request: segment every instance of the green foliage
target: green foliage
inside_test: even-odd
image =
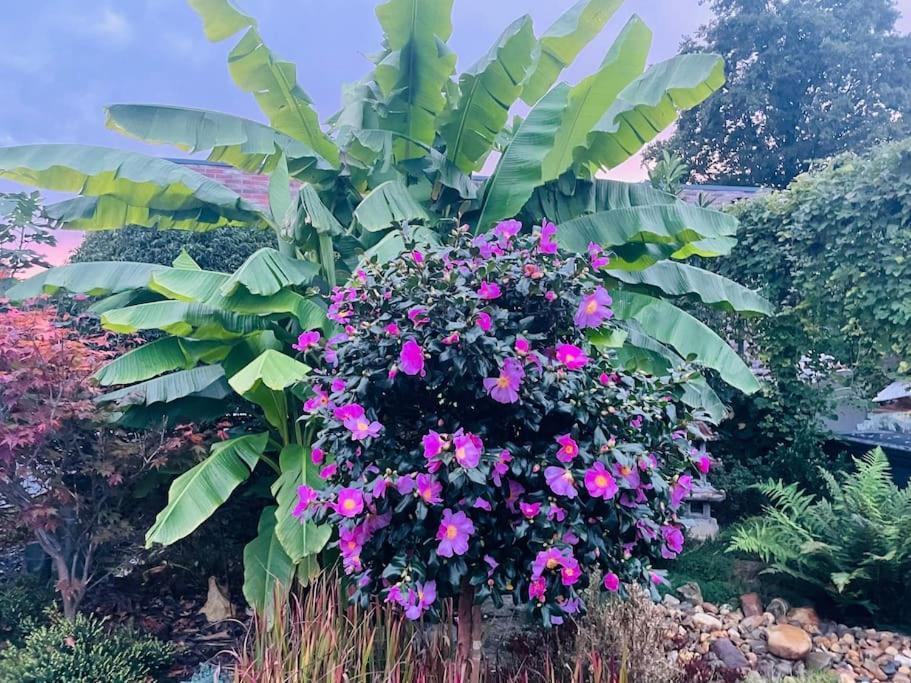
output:
[[[53,226],[51,220],[47,217],[38,192],[26,193],[0,193],[0,281],[15,277],[17,273],[35,267],[50,267],[42,255],[33,248],[38,245],[56,246],[56,238],[52,231]]]
[[[310,475],[300,463],[314,436],[295,420],[307,395],[295,385],[307,367],[323,363],[317,348],[333,351],[321,338],[305,354],[306,366],[290,361],[304,333],[333,336],[345,321],[326,317],[327,301],[369,261],[384,265],[415,245],[436,245],[456,226],[468,224],[477,234],[520,214],[530,225],[559,218],[564,249],[614,263],[600,274],[617,301],[618,334],[595,338],[597,345],[614,348],[622,370],[690,378],[680,397],[710,421],[724,412],[716,394],[690,372],[689,362],[715,370],[725,382],[749,392],[759,388],[748,367],[717,334],[675,305],[693,296],[708,305],[755,312],[764,306],[732,283],[694,270],[646,270],[668,260],[728,253],[737,223],[723,214],[683,205],[672,196],[642,186],[601,180],[596,174],[624,162],[684,111],[704,100],[724,82],[724,66],[718,55],[683,55],[646,68],[651,35],[638,18],[631,20],[594,75],[575,85],[558,82],[560,74],[601,30],[620,2],[616,0],[579,0],[538,36],[527,16],[514,22],[479,63],[457,78],[449,46],[452,1],[388,0],[376,8],[384,42],[370,74],[345,92],[343,107],[324,130],[292,63],[281,60],[264,44],[255,21],[225,0],[189,0],[210,40],[234,40],[227,66],[238,87],[254,96],[269,124],[182,107],[119,104],[108,108],[108,126],[128,136],[208,154],[209,159],[270,174],[268,209],[256,207],[216,181],[163,158],[78,145],[40,145],[0,149],[0,177],[80,194],[53,207],[52,215],[73,227],[95,230],[133,225],[204,232],[227,226],[272,229],[277,247],[246,251],[242,263],[226,260],[248,247],[215,237],[202,250],[157,246],[145,232],[134,246],[102,251],[94,237],[76,258],[109,256],[111,261],[72,264],[11,289],[14,301],[59,289],[107,298],[92,305],[108,330],[125,334],[157,330],[154,347],[119,358],[98,375],[106,385],[127,384],[102,398],[117,410],[121,424],[201,421],[222,413],[243,422],[231,436],[270,430],[256,460],[194,470],[208,486],[199,508],[150,539],[171,542],[193,529],[248,478],[250,488],[276,497],[246,554],[261,569],[281,565],[283,582],[296,571],[307,574],[326,536],[293,529],[293,488]],[[253,567],[247,573],[246,595],[257,595],[260,611],[270,602],[274,579]],[[520,97],[532,107],[525,119],[507,124],[511,106]],[[172,501],[190,481],[182,477],[171,487]],[[469,175],[496,160],[486,180]]]
[[[674,135],[663,147],[687,160],[697,181],[783,187],[813,162],[847,150],[861,152],[879,141],[898,138],[911,133],[911,72],[906,68],[911,59],[911,37],[897,30],[898,10],[893,0],[711,0],[715,18],[690,39],[684,49],[719,52],[731,69],[731,77],[710,104],[692,109],[681,117]]]
[[[110,630],[97,618],[78,615],[72,623],[54,614],[49,625],[37,628],[26,637],[23,646],[13,646],[0,652],[0,680],[22,683],[85,683],[89,681],[108,681],[122,683],[152,683],[154,674],[167,665],[173,653],[172,647],[153,638],[139,635],[127,629],[117,628]]]
[[[116,231],[90,232],[69,260],[73,263],[104,261],[126,261],[170,265],[185,250],[202,269],[229,273],[233,272],[251,255],[261,247],[276,247],[276,238],[274,232],[268,231],[227,228],[207,232],[167,231],[137,227],[126,227]]]
[[[54,594],[47,582],[27,575],[22,575],[0,583],[0,641],[7,641],[14,645],[21,645],[25,636],[40,625],[46,622],[45,610],[53,604]]]
[[[735,605],[743,593],[748,591],[746,583],[735,575],[734,567],[735,557],[726,551],[728,543],[725,534],[719,538],[688,546],[673,563],[668,566],[668,579],[672,588],[676,589],[686,583],[693,582],[698,584],[705,600],[717,605],[725,603]]]
[[[745,521],[736,528],[729,548],[757,556],[768,565],[767,571],[797,583],[815,595],[827,598],[842,608],[862,608],[880,620],[894,623],[908,619],[907,604],[911,596],[911,486],[900,489],[893,483],[888,461],[882,450],[877,449],[855,461],[857,472],[834,476],[828,472],[821,473],[826,483],[826,494],[817,498],[795,485],[772,481],[759,485],[759,490],[770,500],[762,515]]]

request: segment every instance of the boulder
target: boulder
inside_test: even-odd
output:
[[[740,602],[743,615],[747,618],[761,615],[763,612],[761,600],[757,593],[748,593],[740,596]]]
[[[800,626],[806,630],[812,629],[815,630],[819,629],[820,620],[815,610],[811,607],[799,607],[791,610],[787,615],[788,621],[792,623]]]
[[[703,613],[695,613],[692,617],[693,624],[704,631],[715,631],[723,629],[723,624],[721,620],[711,614]]]
[[[749,667],[749,662],[741,650],[728,638],[720,638],[712,642],[710,649],[727,668],[734,669],[745,669]]]
[[[775,598],[771,600],[766,608],[766,611],[772,614],[776,620],[780,620],[784,618],[790,610],[790,606],[787,601],[782,598]]]
[[[704,602],[701,589],[697,583],[693,582],[689,582],[680,586],[677,591],[684,599],[695,605],[700,605]]]
[[[784,624],[769,627],[767,633],[767,642],[769,653],[781,658],[794,661],[803,659],[812,650],[812,641],[809,635],[802,629],[796,626]]]

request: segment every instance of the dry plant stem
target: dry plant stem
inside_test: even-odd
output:
[[[475,603],[475,590],[466,580],[462,585],[458,603],[457,660],[457,667],[466,683],[477,683],[481,680],[482,624],[480,606]]]

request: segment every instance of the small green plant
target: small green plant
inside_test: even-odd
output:
[[[694,582],[699,585],[704,599],[708,602],[716,604],[735,604],[739,596],[748,591],[748,586],[734,574],[734,556],[726,551],[729,539],[721,538],[690,546],[674,561],[668,565],[668,579],[671,585],[675,589],[689,582]]]
[[[54,595],[48,584],[30,576],[23,576],[0,583],[0,641],[7,641],[12,644],[19,645],[30,631],[46,622],[45,610],[53,603]]]
[[[855,461],[858,471],[836,477],[827,472],[822,473],[828,492],[818,499],[795,486],[771,481],[758,487],[771,501],[762,515],[747,520],[736,529],[729,548],[759,556],[768,565],[767,572],[784,576],[845,608],[862,608],[878,619],[888,621],[907,621],[906,605],[911,595],[911,486],[900,489],[893,483],[888,459],[880,448]]]
[[[109,630],[96,618],[79,614],[71,622],[54,613],[49,624],[38,628],[26,637],[23,646],[13,646],[0,653],[0,681],[14,681],[20,683],[93,683],[101,681],[115,683],[143,683],[154,680],[152,676],[169,662],[173,652],[171,646],[148,636],[141,636],[126,628]]]

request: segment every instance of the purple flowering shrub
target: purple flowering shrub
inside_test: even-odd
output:
[[[528,236],[511,220],[474,239],[460,228],[446,246],[411,252],[381,267],[369,266],[333,295],[330,315],[346,329],[326,347],[327,372],[317,376],[304,416],[320,427],[312,452],[324,484],[301,488],[297,513],[305,519],[333,524],[345,571],[358,581],[354,599],[365,603],[370,594],[401,604],[411,619],[436,610],[439,599],[471,591],[476,602],[489,598],[500,605],[504,593],[538,611],[547,625],[583,608],[580,595],[594,573],[603,577],[604,590],[625,592],[624,584],[640,583],[652,589],[662,579],[649,567],[652,557],[672,558],[682,549],[683,537],[676,513],[697,469],[704,466],[688,438],[691,416],[678,398],[689,373],[659,378],[624,371],[609,351],[591,341],[613,329],[611,299],[597,275],[609,258],[593,244],[588,258],[559,253],[552,223]]]

